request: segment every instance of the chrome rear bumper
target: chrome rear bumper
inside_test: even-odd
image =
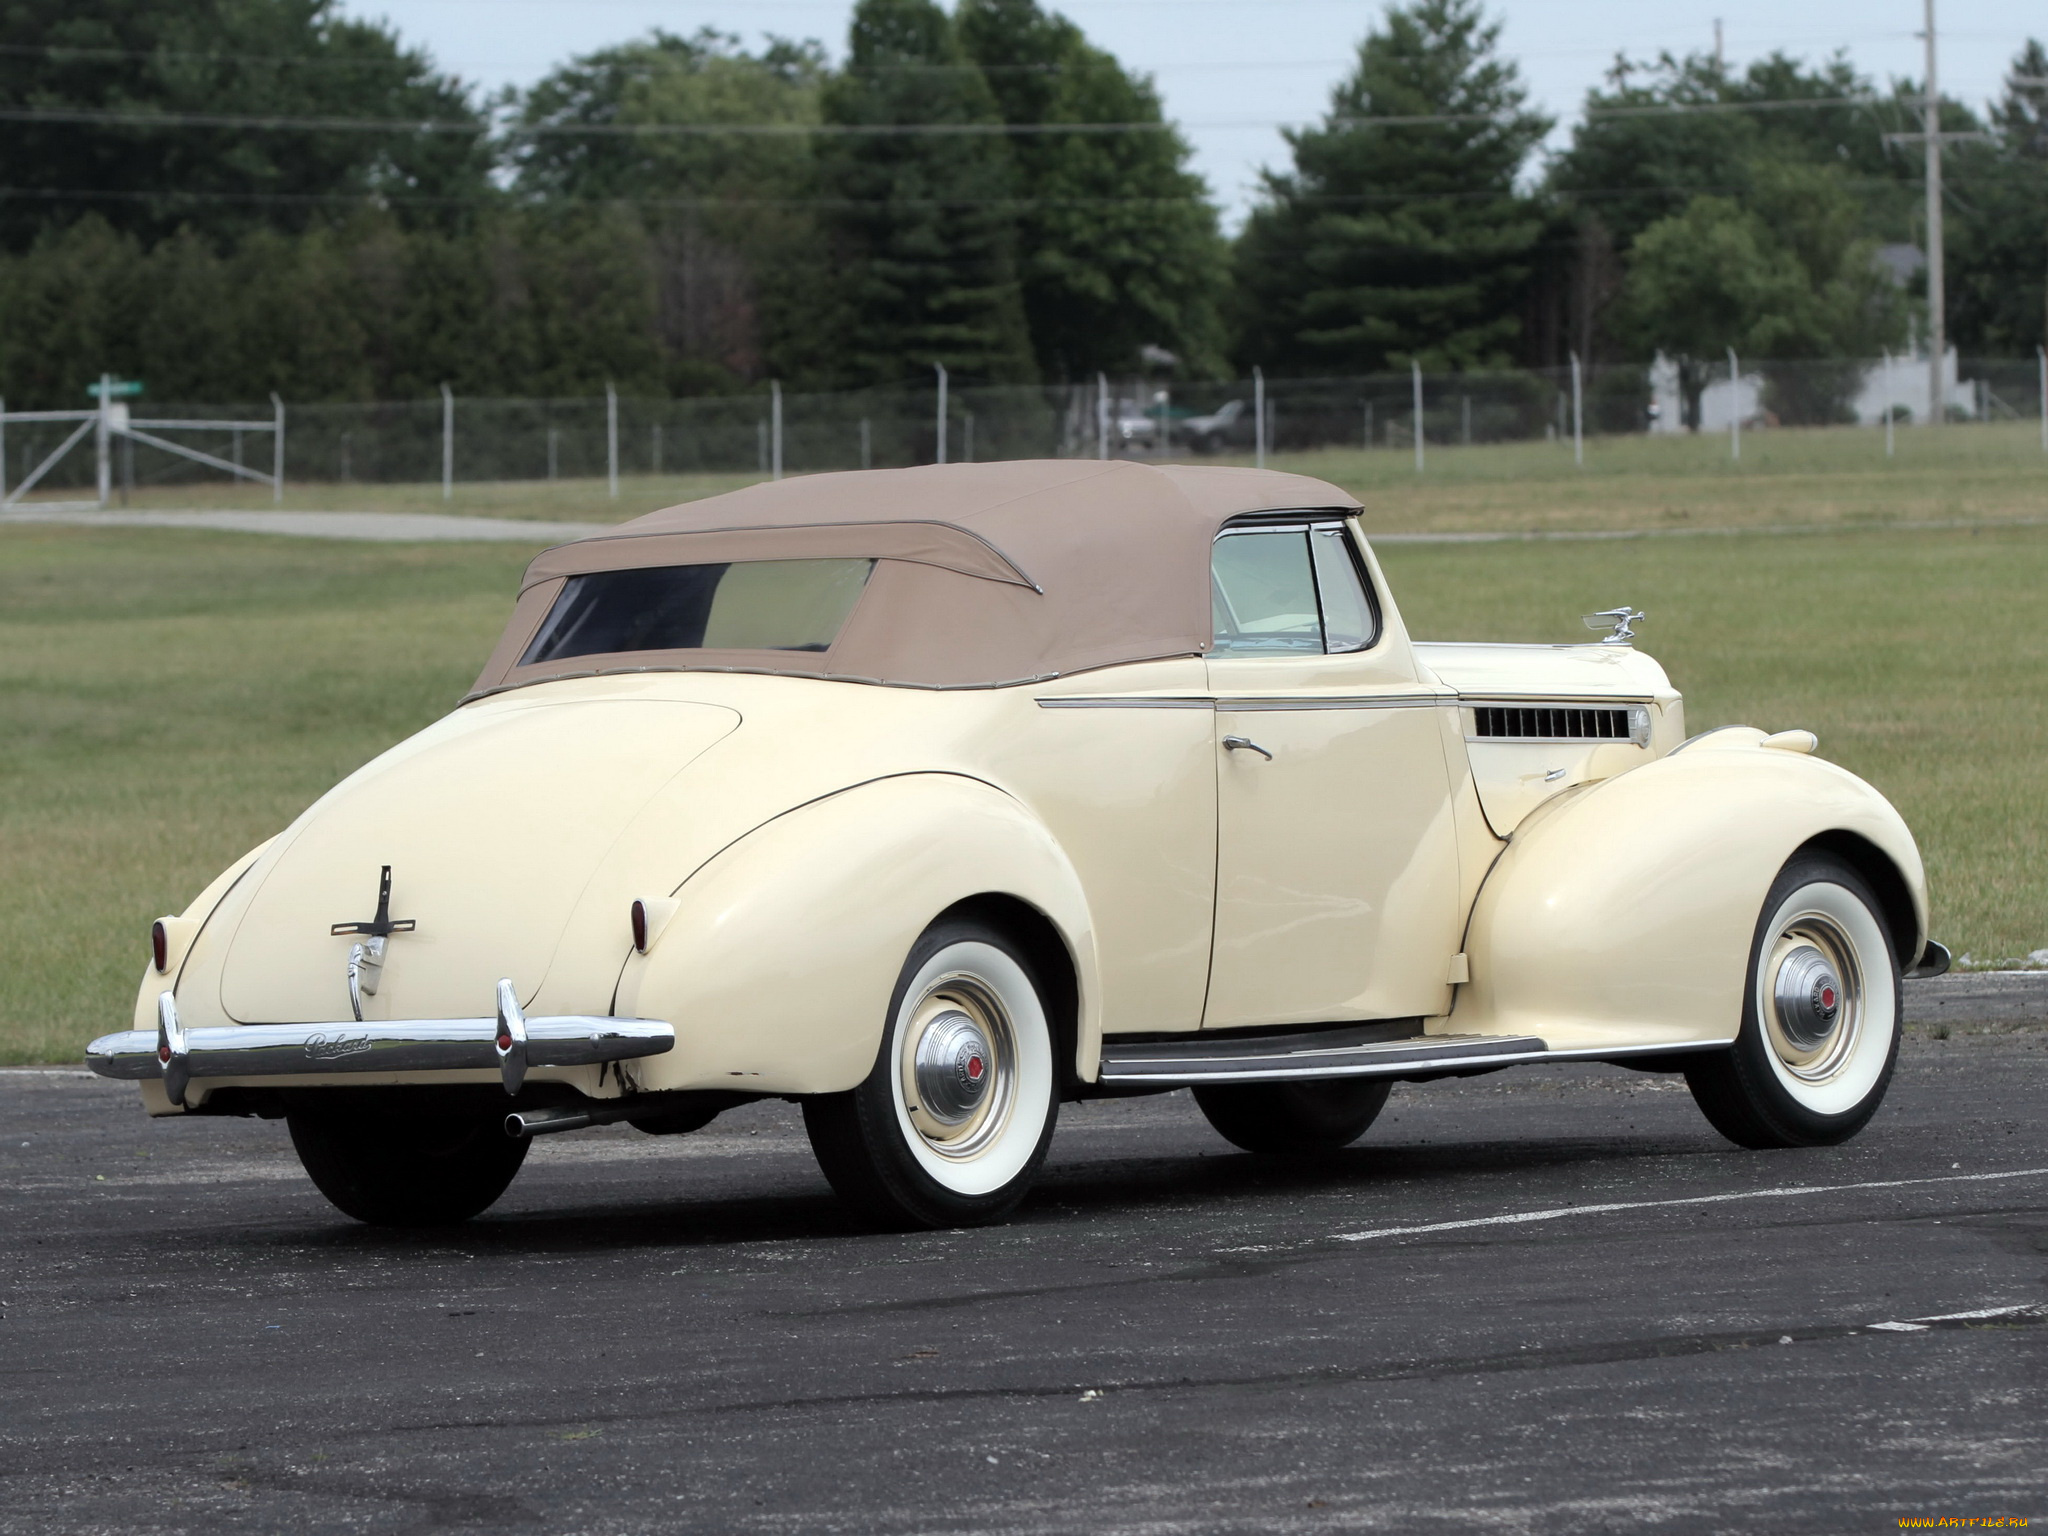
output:
[[[157,1031],[125,1031],[100,1037],[87,1048],[87,1065],[101,1076],[129,1080],[161,1079],[171,1102],[182,1106],[187,1085],[197,1078],[320,1075],[488,1069],[500,1072],[507,1094],[517,1093],[530,1066],[579,1066],[663,1054],[675,1046],[674,1026],[664,1021],[603,1016],[523,1016],[510,980],[498,982],[496,1017],[394,1021],[249,1025],[183,1030],[171,991],[159,995]]]

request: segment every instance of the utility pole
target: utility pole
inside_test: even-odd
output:
[[[934,362],[937,380],[936,449],[936,464],[945,465],[948,459],[947,448],[948,372],[944,364]]]
[[[1886,134],[1886,144],[1922,143],[1925,152],[1927,269],[1929,334],[1929,425],[1940,425],[1946,418],[1944,391],[1947,342],[1945,312],[1945,250],[1943,213],[1942,148],[1945,142],[1989,141],[1990,135],[1971,132],[1941,133],[1935,0],[1925,0],[1926,83],[1923,104],[1923,131],[1918,134]]]
[[[1714,19],[1714,45],[1716,74],[1725,74],[1725,57],[1723,23],[1722,19],[1718,17]]]
[[[1945,316],[1945,281],[1940,104],[1937,76],[1937,44],[1935,0],[1925,0],[1926,77],[1924,111],[1926,170],[1927,275],[1929,316],[1930,378],[1929,424],[1939,426],[1945,419],[1943,388],[1946,341]]]

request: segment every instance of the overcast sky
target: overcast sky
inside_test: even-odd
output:
[[[1255,192],[1259,167],[1285,163],[1279,126],[1314,119],[1382,6],[1357,0],[1070,0],[1056,6],[1131,68],[1151,73],[1196,150],[1197,166],[1234,223]],[[1712,49],[1716,16],[1722,19],[1727,57],[1733,67],[1777,49],[1815,61],[1844,48],[1858,68],[1880,80],[1922,73],[1922,0],[1660,0],[1513,0],[1494,9],[1505,17],[1504,50],[1520,61],[1536,103],[1567,123],[1588,88],[1598,82],[1618,49],[1635,56]],[[343,0],[351,14],[388,20],[408,41],[423,44],[444,68],[486,88],[529,84],[562,59],[661,28],[685,34],[710,25],[757,44],[764,33],[819,40],[841,57],[852,0]],[[2048,10],[2008,0],[1940,0],[1941,80],[1945,93],[1980,106],[2000,93],[2004,69],[2024,41],[2026,23],[2048,37]]]

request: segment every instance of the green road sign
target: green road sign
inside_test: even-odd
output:
[[[140,397],[144,392],[143,381],[113,380],[109,391],[111,398],[122,399]],[[101,397],[102,384],[96,380],[85,388],[88,397],[96,400]]]

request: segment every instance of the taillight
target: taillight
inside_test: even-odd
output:
[[[644,902],[638,898],[631,903],[630,915],[631,927],[634,946],[637,951],[644,954],[648,944],[648,919]]]
[[[168,970],[169,950],[168,935],[163,921],[159,919],[151,925],[151,943],[154,968],[160,975]]]

